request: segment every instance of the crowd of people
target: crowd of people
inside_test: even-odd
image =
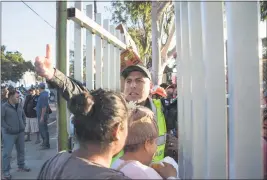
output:
[[[38,175],[37,179],[179,179],[179,174],[177,161],[178,159],[177,87],[173,84],[162,84],[159,86],[153,87],[151,75],[148,69],[141,65],[132,65],[125,68],[120,75],[123,77],[123,93],[100,89],[88,90],[83,84],[78,81],[68,77],[57,69],[52,66],[50,46],[47,46],[47,50],[46,57],[38,56],[35,61],[35,67],[37,74],[45,78],[50,87],[57,89],[58,91],[68,103],[68,108],[73,115],[72,121],[74,128],[74,133],[78,141],[78,146],[71,152],[67,151],[59,152],[44,163]],[[27,118],[27,125],[37,129],[37,123],[43,142],[42,149],[47,149],[50,147],[49,142],[49,134],[47,129],[48,107],[48,100],[45,94],[42,96],[42,90],[37,100],[35,108],[31,108],[26,105],[25,108],[16,104],[18,100],[16,92],[10,91],[8,94],[7,100],[2,106],[2,127],[4,146],[3,160],[5,161],[3,172],[6,179],[12,177],[9,173],[10,165],[11,146],[16,145],[18,154],[18,165],[20,170],[27,171],[31,170],[24,164],[24,131],[27,136],[26,140],[30,140],[28,129],[24,127]],[[266,114],[263,123],[264,127],[263,140],[266,145]],[[31,97],[25,99],[25,104],[31,101],[36,101],[32,92]],[[36,118],[29,113],[28,108],[36,110]],[[9,120],[8,112],[12,116],[16,115],[17,120]],[[30,123],[33,118],[37,119],[36,123]],[[11,122],[16,122],[13,129]],[[36,144],[40,139],[37,133],[37,137]],[[38,89],[42,89],[42,84]]]
[[[153,99],[151,90],[152,84],[150,71],[141,65],[128,66],[121,74],[124,79],[124,84],[123,93],[109,91],[98,89],[94,91],[90,91],[81,83],[68,77],[57,69],[52,67],[50,55],[50,49],[48,45],[46,57],[37,57],[35,63],[35,67],[38,74],[46,79],[48,84],[53,88],[57,89],[60,93],[68,102],[70,112],[74,115],[73,121],[75,132],[79,145],[72,153],[66,152],[62,152],[53,157],[44,164],[39,174],[38,179],[89,179],[93,178],[100,179],[125,179],[129,178],[138,179],[152,179],[156,177],[161,179],[170,178],[178,179],[177,161],[166,155],[166,150],[177,146],[178,141],[177,136],[168,132],[168,129],[174,129],[166,126],[166,121],[162,103],[163,99]],[[134,167],[137,173],[131,174],[130,167]],[[138,128],[142,126],[142,130]]]
[[[51,112],[48,101],[48,93],[45,89],[45,83],[40,83],[37,88],[32,87],[28,90],[28,94],[23,102],[20,93],[17,88],[11,86],[2,88],[1,101],[2,106],[1,111],[1,120],[2,154],[2,179],[11,179],[10,166],[12,155],[13,146],[15,145],[17,153],[17,163],[19,171],[29,172],[30,168],[25,165],[25,141],[31,141],[31,134],[36,133],[37,140],[36,138],[35,144],[41,144],[40,135],[42,139],[41,149],[50,149],[49,140],[49,136],[47,124],[48,116]]]

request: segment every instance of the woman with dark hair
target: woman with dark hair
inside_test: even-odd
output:
[[[109,168],[113,157],[121,151],[124,146],[128,131],[128,110],[124,98],[119,94],[114,92],[98,89],[90,93],[86,92],[72,97],[69,103],[69,109],[74,116],[73,121],[75,131],[80,147],[72,153],[62,152],[53,157],[44,164],[39,174],[38,179],[129,179],[123,173]]]

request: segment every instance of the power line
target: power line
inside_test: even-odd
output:
[[[54,27],[47,21],[34,10],[26,3],[22,0],[20,1],[22,2],[31,10],[38,16],[46,23],[52,28],[55,29],[55,27]]]

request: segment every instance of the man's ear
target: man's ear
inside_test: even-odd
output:
[[[151,148],[150,149],[151,145],[151,142],[148,140],[146,140],[144,144],[144,148],[146,152],[149,152]]]
[[[120,139],[120,130],[122,129],[121,125],[122,127],[122,124],[118,122],[119,123],[117,123],[113,126],[112,135],[114,141],[116,141]]]

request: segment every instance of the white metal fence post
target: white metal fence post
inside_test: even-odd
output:
[[[102,68],[103,64],[102,63],[102,40],[100,36],[95,36],[96,41],[95,42],[95,53],[96,69],[96,89],[101,88],[102,88],[102,76],[103,78]],[[102,25],[102,18],[101,13],[97,13],[96,16],[96,21],[101,27]]]
[[[120,74],[121,70],[120,66],[121,68],[120,53],[120,48],[118,47],[116,47],[116,55],[117,53],[115,61],[116,63],[116,91],[119,92],[120,92],[120,87],[121,89],[120,82]],[[121,39],[121,35],[120,30],[116,30],[116,36],[120,41]]]
[[[112,90],[116,91],[117,89],[117,78],[118,80],[117,73],[117,69],[118,71],[117,64],[118,54],[117,50],[117,46],[114,46],[114,51],[113,49],[114,53],[114,58],[112,62],[113,62],[114,68],[114,89]],[[114,31],[113,35],[116,36],[116,30],[114,26]]]
[[[110,86],[111,90],[116,90],[116,57],[115,53],[116,49],[114,45],[111,45],[110,50],[110,72],[112,76],[112,78],[110,80]],[[110,27],[110,33],[114,35],[115,33],[115,27],[116,26],[112,25]]]
[[[110,71],[110,59],[111,61],[110,54],[110,45],[108,41],[106,39],[104,42],[103,61],[103,88],[108,89],[110,89],[110,83],[111,75],[112,75]],[[104,21],[104,27],[108,32],[110,28],[110,27],[108,18],[107,20],[106,18]]]
[[[207,108],[206,113],[207,127],[207,131],[206,135],[207,141],[206,154],[207,152],[207,170],[208,170],[206,178],[219,179],[217,178],[223,179],[227,178],[226,151],[227,144],[226,107],[225,77],[224,56],[223,18],[222,2],[201,2],[202,18],[203,49],[203,56],[205,67],[206,81],[206,98]]]
[[[185,166],[184,165],[185,171],[185,177],[183,178],[190,179],[191,179],[192,171],[191,173],[192,168],[191,164],[192,148],[192,141],[191,143],[192,135],[192,130],[191,123],[192,119],[191,114],[191,61],[189,55],[189,38],[188,19],[188,2],[181,2],[180,5],[181,30],[181,54],[183,73],[183,81],[184,103],[184,120],[183,118],[184,127],[180,127],[185,129],[183,130],[185,136],[183,149]]]
[[[82,27],[78,24],[75,23],[74,36],[74,78],[79,81],[82,82],[83,82],[83,32]],[[83,2],[81,1],[76,1],[75,4],[75,8],[79,9],[79,10],[83,11]]]
[[[95,71],[94,64],[95,61],[93,41],[94,38],[92,37],[94,36],[90,31],[86,29],[86,69],[85,67],[86,75],[86,86],[89,90],[93,90],[94,88],[94,84],[95,82],[94,77]],[[93,18],[93,6],[91,5],[87,5],[86,8],[86,13],[89,18]]]
[[[230,150],[229,154],[230,166],[229,178],[234,179],[261,179],[263,178],[261,138],[261,126],[262,120],[260,114],[260,83],[259,74],[258,33],[258,12],[257,2],[226,2],[227,29],[228,43],[228,57],[230,104],[229,112],[230,138]]]
[[[176,51],[177,57],[176,55],[177,73],[177,87],[178,95],[177,93],[178,101],[178,134],[179,138],[178,143],[178,156],[179,172],[180,178],[183,179],[184,177],[184,162],[183,147],[185,139],[183,131],[184,130],[183,119],[184,119],[183,112],[183,82],[182,84],[183,77],[182,68],[181,49],[181,28],[180,9],[180,2],[176,1],[175,4],[175,18],[176,38]]]
[[[193,144],[192,149],[192,162],[193,174],[192,179],[204,179],[206,171],[206,139],[205,135],[206,131],[205,110],[205,93],[204,68],[202,48],[202,35],[201,12],[201,6],[200,2],[188,2],[189,34],[190,54],[190,58],[192,62],[192,104],[193,102],[192,109],[193,113],[192,122],[192,133],[193,131],[192,140]]]

